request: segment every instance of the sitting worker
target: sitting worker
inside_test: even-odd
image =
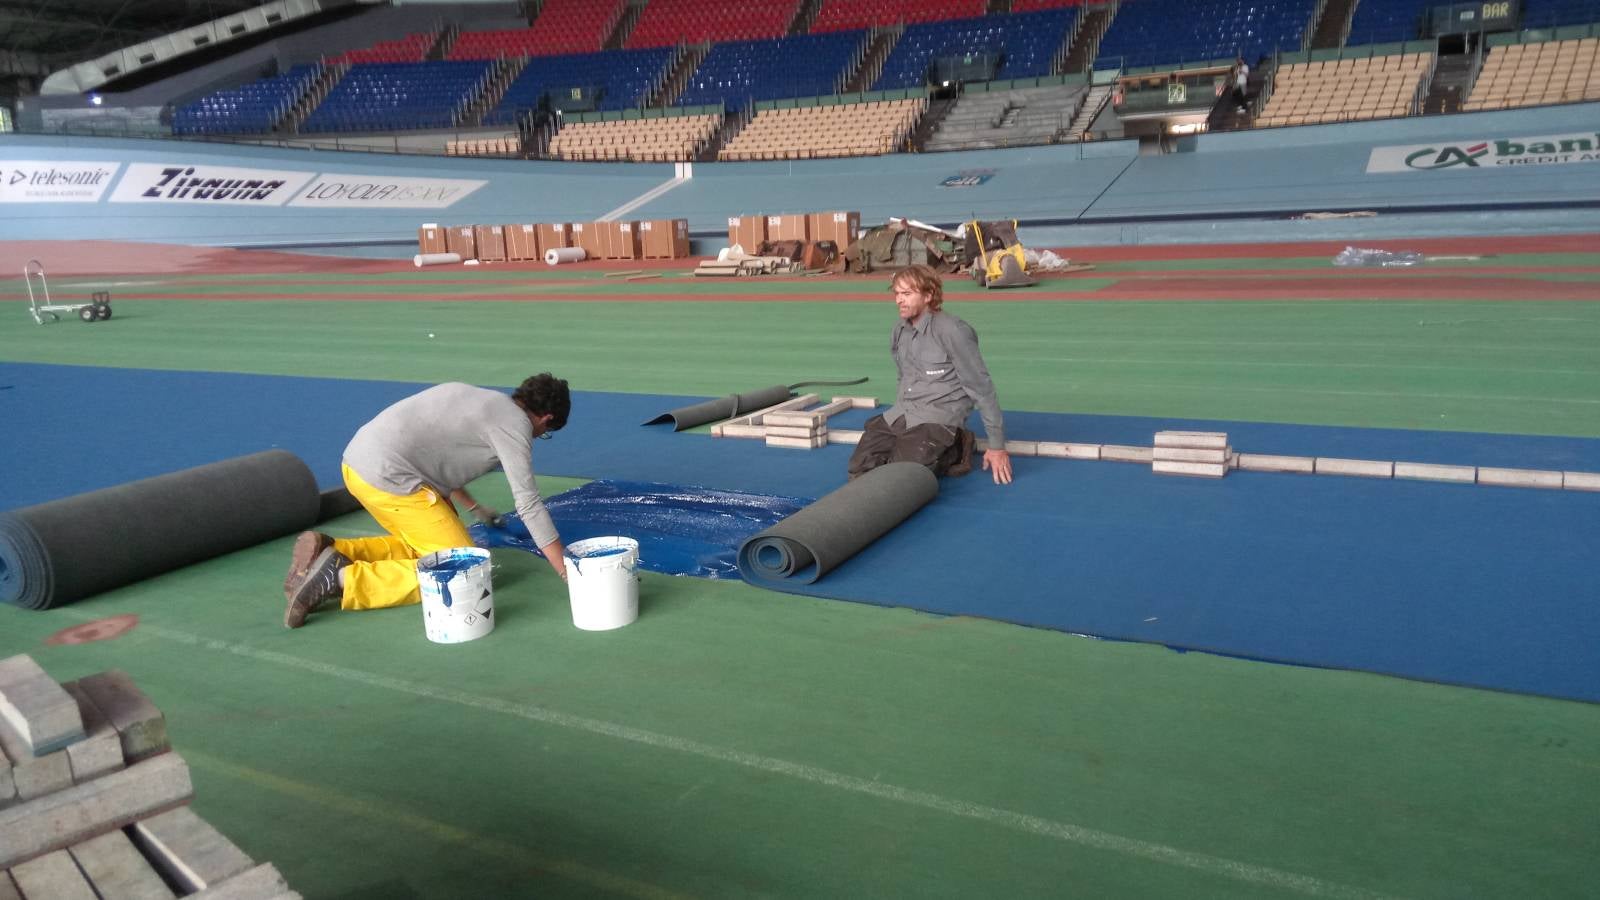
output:
[[[930,468],[937,475],[961,476],[970,471],[974,435],[963,426],[975,405],[981,416],[989,449],[983,454],[982,467],[991,471],[996,484],[1008,484],[1012,479],[1011,461],[1006,451],[1001,409],[974,330],[964,320],[942,310],[942,283],[938,274],[926,265],[913,265],[897,271],[890,285],[900,317],[891,334],[891,350],[899,374],[895,404],[884,414],[869,419],[847,467],[851,480],[887,462],[912,461]]]
[[[441,384],[396,402],[359,429],[344,451],[342,470],[345,486],[388,534],[377,537],[336,540],[321,532],[307,531],[296,539],[285,587],[285,626],[298,629],[309,614],[333,600],[348,611],[420,603],[416,560],[430,553],[474,544],[451,502],[458,502],[483,523],[496,522],[498,514],[474,499],[464,486],[497,467],[504,470],[520,517],[553,570],[565,579],[564,546],[541,498],[532,468],[532,441],[549,438],[566,424],[571,405],[568,383],[545,372],[528,378],[511,394],[460,383]]]

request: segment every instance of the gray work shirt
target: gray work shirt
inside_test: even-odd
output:
[[[883,415],[887,423],[903,417],[907,428],[928,423],[962,427],[976,405],[982,420],[989,447],[1003,448],[1005,441],[1002,415],[996,392],[979,349],[977,335],[970,325],[950,313],[928,310],[911,323],[901,319],[892,331],[891,348],[898,372],[897,402]]]
[[[541,497],[531,465],[533,426],[526,412],[505,393],[461,383],[445,383],[396,402],[359,429],[344,451],[343,461],[371,486],[396,495],[408,495],[429,487],[448,501],[448,494],[495,469],[503,468],[511,488],[517,511],[539,548],[560,537]]]

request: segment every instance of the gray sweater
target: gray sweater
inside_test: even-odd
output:
[[[459,383],[444,383],[394,403],[358,430],[344,451],[344,462],[373,487],[402,496],[430,487],[443,497],[498,467],[503,469],[511,488],[517,511],[537,546],[543,547],[560,537],[541,498],[531,465],[533,427],[526,413],[506,393]]]

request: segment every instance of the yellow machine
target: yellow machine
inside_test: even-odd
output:
[[[1027,272],[1027,264],[1024,249],[1017,238],[1015,220],[983,222],[973,220],[966,223],[965,263],[970,266],[974,280],[987,288],[1000,288],[1032,285],[1037,283]]]

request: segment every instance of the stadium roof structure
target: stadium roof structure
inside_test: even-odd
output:
[[[127,46],[258,6],[263,0],[0,0],[0,50],[22,58],[34,58],[47,67],[54,68],[97,57]]]

